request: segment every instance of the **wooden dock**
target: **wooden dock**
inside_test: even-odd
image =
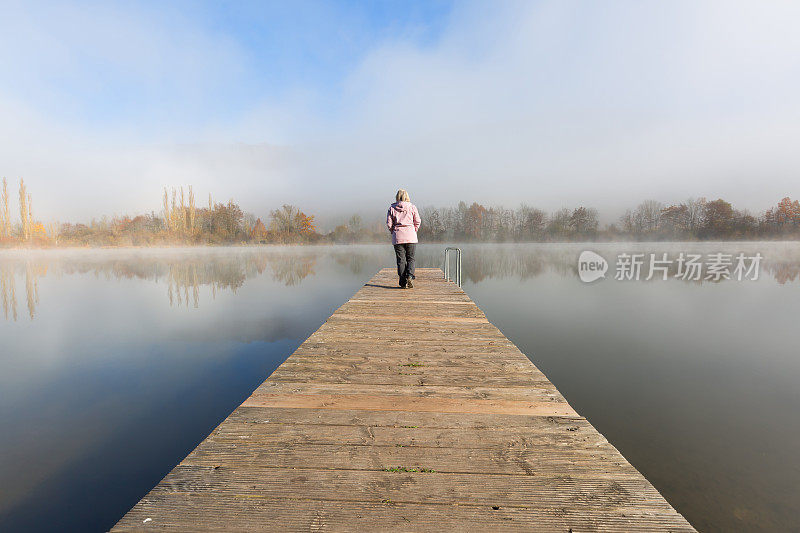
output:
[[[577,414],[545,376],[493,325],[459,286],[443,280],[440,269],[418,269],[415,289],[400,290],[394,269],[383,269],[325,322],[261,386],[114,526],[115,531],[150,529],[190,530],[409,531],[451,530],[472,531],[693,531],[692,527],[602,435]]]

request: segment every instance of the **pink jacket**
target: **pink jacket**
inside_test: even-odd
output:
[[[416,206],[409,202],[396,202],[390,205],[387,215],[387,226],[392,235],[392,244],[417,243],[417,231],[421,224],[421,220]]]

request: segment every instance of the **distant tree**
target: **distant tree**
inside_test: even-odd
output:
[[[445,237],[446,229],[439,210],[433,207],[422,207],[420,215],[423,222],[419,230],[420,238],[427,241],[438,242],[442,241]]]
[[[739,238],[747,238],[757,235],[758,229],[758,220],[747,211],[745,210],[734,210],[732,225],[732,237]]]
[[[188,185],[188,200],[189,204],[188,221],[188,228],[190,236],[196,234],[196,214],[195,199],[192,185]]]
[[[597,211],[593,208],[577,207],[572,213],[569,220],[569,228],[579,236],[590,236],[596,234],[599,224]]]
[[[641,236],[654,233],[659,227],[663,206],[661,203],[654,200],[646,200],[638,205],[633,211],[628,210],[620,219],[620,223],[624,231],[637,236]]]
[[[27,204],[27,193],[23,178],[20,180],[19,199],[20,218],[22,234],[21,236],[23,240],[27,241],[30,237],[29,220]]]
[[[36,222],[31,225],[32,238],[37,239],[47,239],[47,232],[45,226],[40,222]]]
[[[633,213],[630,209],[627,209],[623,215],[619,218],[620,225],[622,229],[625,233],[632,234],[637,232],[636,222],[635,224]]]
[[[660,202],[653,200],[646,200],[637,207],[634,213],[634,219],[638,228],[643,232],[653,232],[658,229],[660,221],[660,217],[663,206]]]
[[[349,230],[348,226],[344,224],[339,224],[341,225],[336,226],[333,231],[329,236],[335,243],[350,243],[353,241],[352,234]]]
[[[279,234],[285,239],[292,240],[296,240],[300,238],[306,238],[317,232],[314,223],[314,217],[306,215],[295,206],[285,204],[281,208],[271,212],[271,221],[270,226],[272,230]]]
[[[357,232],[361,229],[362,223],[362,218],[357,214],[355,214],[350,217],[347,224],[347,228],[352,232]]]
[[[660,227],[663,233],[673,236],[680,235],[688,231],[690,226],[689,215],[689,208],[685,203],[678,205],[673,205],[666,207],[661,210],[660,223]]]
[[[314,215],[310,216],[300,211],[299,216],[299,222],[300,234],[304,236],[310,236],[316,232],[316,226],[314,223]]]
[[[218,242],[234,242],[246,237],[242,224],[244,215],[239,206],[231,200],[226,204],[217,203],[214,207],[204,218],[203,232],[210,240]]]
[[[547,220],[547,216],[545,212],[539,209],[529,207],[523,203],[518,210],[517,216],[518,224],[518,240],[542,240]]]
[[[50,222],[47,227],[47,231],[48,237],[54,245],[58,244],[60,234],[59,225],[57,222]]]
[[[685,203],[687,210],[687,228],[689,231],[694,233],[698,231],[702,224],[703,215],[707,201],[704,197],[699,198],[689,198]]]
[[[800,223],[800,202],[796,201],[793,202],[789,197],[785,197],[779,202],[775,213],[776,221],[781,224],[795,224]]]
[[[0,220],[2,220],[2,226],[0,226],[0,237],[10,238],[11,234],[11,222],[9,204],[9,197],[7,185],[7,179],[4,177],[2,181],[2,190],[0,193]]]
[[[169,201],[168,192],[166,187],[164,187],[163,202],[164,219],[166,222],[166,230],[168,231],[172,229],[170,223],[172,219],[170,210],[170,206]]]
[[[33,227],[33,217],[32,198],[30,192],[27,195],[27,201],[28,221],[27,225],[28,229],[28,238],[32,238],[34,236]]]
[[[296,221],[299,214],[299,209],[294,206],[285,204],[279,209],[271,211],[271,229],[276,232],[289,234],[297,231]]]
[[[734,211],[731,204],[721,199],[717,199],[706,203],[703,214],[702,225],[702,229],[704,237],[723,237],[727,235],[731,232],[734,220]]]
[[[550,215],[547,226],[546,231],[549,236],[554,239],[559,240],[568,239],[570,232],[571,211],[567,208],[563,208]]]
[[[260,242],[266,240],[268,234],[267,230],[265,226],[259,217],[252,228],[250,237]]]
[[[513,238],[516,222],[516,216],[514,212],[501,206],[496,206],[488,209],[488,217],[484,226],[485,230],[483,236],[484,240],[493,240],[499,242],[503,242]]]
[[[475,202],[471,206],[464,211],[463,220],[463,226],[465,235],[472,240],[482,240],[485,220],[487,216],[487,209],[483,206]]]
[[[180,188],[180,201],[179,222],[179,226],[181,233],[185,235],[188,229],[188,223],[187,210],[185,201],[184,188],[182,185]]]

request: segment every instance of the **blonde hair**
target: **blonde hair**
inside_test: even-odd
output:
[[[396,194],[396,201],[399,202],[403,201],[410,202],[410,197],[407,191],[403,189],[399,189]]]

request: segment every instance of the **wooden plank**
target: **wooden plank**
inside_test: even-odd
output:
[[[120,520],[114,530],[310,530],[419,531],[456,529],[470,531],[692,531],[691,527],[588,421],[578,415],[550,382],[485,316],[460,288],[443,280],[440,269],[418,269],[415,289],[399,290],[393,269],[383,269],[336,312],[188,456]]]
[[[577,416],[570,406],[558,402],[506,400],[475,400],[452,398],[439,398],[433,399],[409,397],[395,397],[375,395],[349,395],[319,394],[315,395],[293,394],[264,394],[248,398],[242,405],[249,406],[330,409],[352,409],[416,411],[454,413],[498,413],[545,416]]]
[[[616,479],[516,476],[509,482],[509,476],[496,475],[446,474],[414,472],[407,473],[327,470],[303,470],[255,468],[242,473],[224,467],[212,469],[191,465],[181,465],[169,475],[159,489],[162,494],[184,493],[190,495],[202,488],[204,492],[252,497],[281,499],[286,497],[285,484],[288,478],[310,499],[334,501],[370,501],[377,503],[387,500],[398,503],[486,506],[494,504],[524,508],[548,509],[569,507],[574,511],[580,509],[586,512],[601,503],[607,509],[623,509],[627,511],[658,505],[665,509],[667,505],[643,479],[634,477]]]

